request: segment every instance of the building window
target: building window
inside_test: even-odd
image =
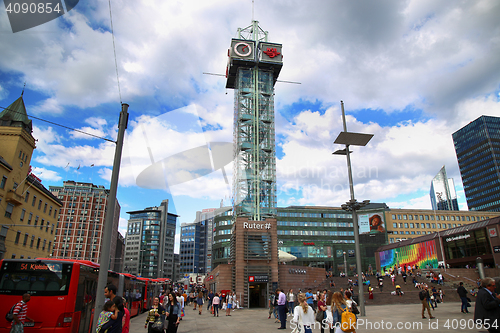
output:
[[[430,228],[430,223],[426,223],[426,227],[429,228]]]
[[[42,247],[42,250],[45,250],[46,243],[46,239],[44,239]]]
[[[414,223],[410,223],[410,228],[414,228]]]
[[[21,216],[20,217],[20,221],[23,221],[24,219],[25,214],[26,210],[24,209],[22,209]]]
[[[41,241],[41,240],[40,236],[37,241],[37,245],[36,248],[39,249]]]
[[[431,215],[430,218],[430,220],[434,220],[434,215]],[[438,218],[439,218],[439,217],[438,216]]]
[[[429,220],[429,215],[425,215],[425,220]]]
[[[420,224],[419,223],[415,223],[415,227],[418,228],[420,228]]]
[[[47,208],[48,204],[46,203],[45,203],[43,212],[46,213]]]
[[[456,224],[453,224],[453,228],[457,227],[456,226]]]
[[[31,224],[33,214],[31,213],[29,213],[28,222],[27,220],[28,224]]]
[[[407,220],[407,215],[403,215],[403,220]]]
[[[470,216],[467,216],[466,219],[468,221],[470,221]]]
[[[404,223],[404,228],[408,228],[408,223]]]
[[[476,220],[474,216],[472,216],[471,219],[473,221],[475,221]]]
[[[32,202],[32,206],[34,207],[36,202],[36,195],[34,195],[33,198]]]
[[[26,192],[25,200],[26,204],[28,202],[30,193],[29,191]]]
[[[420,235],[421,233],[421,231],[417,231],[416,234]]]
[[[401,220],[402,219],[400,214],[397,215],[398,220]]]
[[[26,233],[24,238],[23,245],[24,246],[26,246],[28,241],[29,235],[30,234]]]
[[[393,223],[393,228],[397,228],[397,223]]]
[[[35,223],[34,224],[35,226],[39,224],[38,223],[39,216],[36,216],[35,219]]]
[[[436,224],[434,223],[432,223],[432,228],[435,229],[436,228]]]
[[[50,216],[52,212],[53,207],[51,205],[49,211],[48,215]]]
[[[437,225],[438,230],[439,229],[441,228],[441,224],[439,222]]]
[[[35,238],[34,234],[31,239],[30,246],[32,249],[33,247]]]
[[[18,231],[16,235],[15,242],[13,242],[17,245],[19,242],[21,234],[21,231]]]
[[[408,218],[409,216],[409,220],[413,220],[413,215],[409,215]]]
[[[405,231],[405,234],[409,234],[409,231]]]
[[[7,182],[7,177],[5,176],[3,176],[1,181],[0,184],[0,189],[4,189],[5,188],[6,180]]]
[[[449,222],[448,224],[448,228],[451,228],[452,226]]]
[[[12,254],[11,259],[15,259],[16,255],[17,254]]]
[[[392,219],[395,220],[396,219],[396,215],[394,214],[392,214]]]
[[[9,203],[8,203],[6,208],[5,217],[6,217],[10,218],[12,214],[14,206],[13,204]]]
[[[39,202],[38,206],[38,210],[42,209],[41,208],[42,203],[42,199],[40,199]]]
[[[403,228],[403,223],[399,223],[399,228]]]
[[[411,234],[415,234],[415,231],[411,231]]]

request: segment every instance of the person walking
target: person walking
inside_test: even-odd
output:
[[[295,296],[293,292],[293,289],[290,289],[287,295],[288,307],[289,312],[292,317],[293,315],[294,306],[295,300]]]
[[[286,329],[286,314],[285,310],[286,304],[286,297],[284,293],[281,289],[278,289],[279,294],[278,295],[278,315],[281,322],[281,327],[280,325],[279,329]]]
[[[153,304],[147,315],[145,325],[144,327],[148,329],[148,333],[153,333],[152,326],[154,322],[158,320],[159,317],[163,322],[163,317],[165,314],[165,310],[162,305],[159,304],[159,298],[155,297],[153,301]]]
[[[231,316],[230,312],[231,312],[232,307],[234,299],[233,298],[232,292],[228,292],[227,296],[226,297],[226,316]]]
[[[202,313],[204,298],[203,292],[200,290],[196,299],[195,306],[198,305],[199,315],[203,314]]]
[[[464,313],[469,313],[467,306],[468,301],[467,298],[467,291],[463,285],[463,282],[460,282],[459,285],[458,289],[457,287],[457,292],[462,302],[461,307],[461,312]]]
[[[303,325],[304,330],[303,331],[305,333],[312,333],[311,326],[315,324],[314,312],[312,308],[308,304],[306,301],[306,295],[302,293],[297,294],[297,299],[299,304],[294,309],[294,318],[290,321],[296,325]],[[299,329],[299,332],[303,330]]]
[[[419,293],[419,297],[421,301],[422,305],[422,318],[426,320],[425,313],[426,308],[430,319],[434,319],[435,317],[432,316],[431,311],[429,305],[428,299],[430,299],[430,296],[428,291],[428,287],[429,286],[425,285],[423,291],[422,289]]]
[[[327,308],[326,301],[326,296],[327,292],[326,291],[322,291],[324,292],[321,292],[318,300],[318,312],[323,312],[323,316],[321,322],[320,320],[321,329],[321,333],[324,333],[324,324],[323,322],[326,317],[326,312]]]
[[[212,303],[214,295],[212,291],[210,290],[208,294],[208,300],[207,311],[209,311],[212,305]]]
[[[432,291],[432,295],[431,300],[432,300],[434,304],[434,308],[437,308],[437,302],[439,295],[437,290],[435,286],[433,286],[431,290]]]
[[[184,313],[184,306],[185,306],[184,302],[184,298],[179,291],[176,298],[181,310],[179,315],[179,319],[182,320],[185,314]],[[167,307],[167,303],[164,307],[166,309]],[[168,301],[168,297],[166,297],[167,299]]]
[[[217,316],[218,318],[219,314],[218,312],[219,308],[220,302],[219,294],[215,292],[212,302],[214,317]]]
[[[13,318],[10,333],[24,333],[24,324],[26,320],[30,322],[34,322],[34,320],[27,316],[28,307],[27,304],[30,300],[31,297],[29,293],[25,293],[22,297],[22,300],[15,304],[13,312]]]
[[[307,303],[313,310],[314,312],[314,308],[313,306],[314,302],[312,290],[310,287],[307,292],[305,294]]]
[[[474,315],[474,323],[480,322],[490,333],[498,333],[500,330],[497,325],[500,317],[500,296],[495,293],[496,284],[494,279],[486,277],[481,282],[481,287],[477,294]],[[494,324],[497,327],[493,327]]]
[[[181,312],[181,307],[179,303],[178,304],[176,296],[173,292],[168,294],[168,299],[167,306],[165,312],[168,324],[167,325],[167,333],[176,333],[179,324]]]

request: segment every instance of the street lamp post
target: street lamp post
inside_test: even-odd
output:
[[[334,143],[339,144],[344,144],[346,149],[336,151],[332,154],[341,155],[346,155],[347,161],[348,172],[350,192],[350,200],[345,204],[341,205],[342,209],[352,212],[355,246],[355,252],[358,280],[360,310],[360,315],[365,317],[364,291],[363,289],[361,259],[358,222],[356,211],[370,203],[368,199],[358,203],[354,195],[354,189],[353,185],[352,172],[349,147],[350,145],[365,146],[373,136],[373,134],[368,134],[348,132],[347,130],[343,100],[341,103],[343,126],[344,131],[339,134]]]
[[[344,267],[346,278],[348,275],[347,264],[346,257],[346,253],[347,252],[343,251],[344,261]]]

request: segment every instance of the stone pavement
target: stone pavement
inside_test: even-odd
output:
[[[373,306],[366,306],[367,317],[358,317],[358,333],[369,332],[417,332],[422,333],[453,332],[457,333],[466,332],[488,332],[484,329],[477,329],[473,324],[473,316],[474,302],[470,314],[461,314],[460,309],[460,303],[456,302],[441,303],[432,313],[437,319],[421,319],[421,304],[401,304]],[[211,332],[222,333],[291,332],[291,326],[288,320],[287,329],[282,331],[276,331],[280,324],[275,324],[273,318],[268,319],[268,309],[245,309],[232,311],[230,317],[225,316],[225,312],[220,312],[218,317],[213,317],[205,308],[202,315],[187,306],[186,315],[179,325],[178,333]],[[144,326],[146,313],[131,319],[130,333],[148,333]],[[317,327],[313,328],[313,332],[320,333],[319,322]]]

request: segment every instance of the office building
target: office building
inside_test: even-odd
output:
[[[469,210],[486,211],[500,211],[500,118],[483,115],[454,133],[452,134],[464,189]]]
[[[63,182],[63,186],[50,186],[49,189],[63,204],[59,217],[53,257],[57,258],[68,259],[79,259],[88,260],[99,263],[101,250],[102,239],[106,217],[106,212],[110,190],[101,185],[95,185],[91,183],[79,182],[69,180]],[[115,265],[115,258],[122,258],[121,254],[116,255],[117,240],[119,236],[118,228],[120,212],[120,204],[116,201],[114,212],[110,253],[110,269],[114,269]]]
[[[42,257],[49,257],[52,251],[57,220],[62,203],[43,186],[40,179],[31,173],[31,168],[30,164],[36,144],[36,140],[32,134],[32,123],[27,114],[22,95],[0,113],[0,206],[2,210],[0,214],[0,258],[31,259]]]
[[[457,211],[459,210],[457,197],[456,193],[453,179],[447,177],[445,166],[443,166],[440,170],[438,174],[434,177],[431,183],[430,194],[431,204],[433,210],[452,210]]]
[[[125,243],[125,252],[124,271],[138,276],[152,278],[168,278],[172,279],[174,274],[174,252],[175,236],[177,220],[178,215],[173,214],[168,212],[168,200],[163,200],[160,206],[150,207],[143,210],[126,212],[130,215]]]

